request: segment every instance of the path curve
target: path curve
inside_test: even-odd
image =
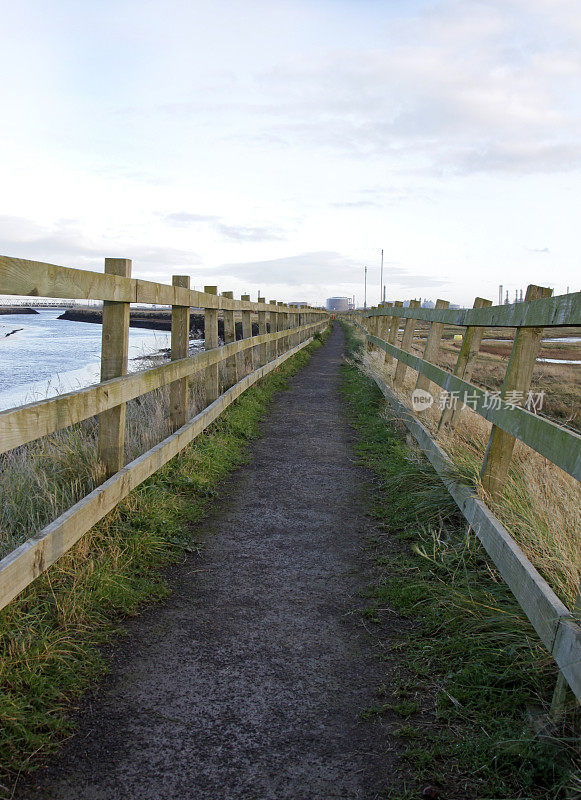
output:
[[[126,624],[128,637],[114,646],[111,672],[79,714],[79,731],[43,771],[22,786],[16,796],[30,800],[336,800],[373,800],[386,795],[396,756],[382,723],[359,719],[360,712],[377,701],[376,687],[385,681],[386,666],[377,659],[357,611],[365,601],[357,594],[366,584],[365,536],[370,533],[361,492],[370,475],[354,463],[353,434],[345,417],[338,389],[344,335],[337,325],[327,342],[291,381],[290,389],[277,396],[262,425],[262,436],[251,445],[252,460],[232,475],[210,518],[198,526],[207,543],[201,556],[191,556],[170,571],[171,597]]]

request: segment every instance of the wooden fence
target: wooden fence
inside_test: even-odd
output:
[[[482,485],[493,498],[502,495],[517,438],[579,481],[581,477],[581,436],[524,407],[545,328],[569,326],[581,327],[581,292],[552,298],[550,289],[530,285],[524,302],[506,306],[492,307],[491,301],[477,298],[472,309],[449,310],[447,301],[439,300],[435,309],[421,309],[415,300],[406,308],[398,301],[360,312],[348,313],[347,318],[363,331],[370,349],[376,348],[384,352],[386,361],[396,360],[393,388],[376,376],[375,381],[388,401],[416,439],[423,451],[443,480],[460,509],[512,591],[542,641],[557,663],[560,674],[553,701],[553,710],[557,712],[562,705],[567,684],[581,702],[581,601],[579,597],[573,612],[566,608],[517,545],[502,524],[472,490],[451,478],[451,460],[410,408],[392,390],[402,389],[408,366],[417,372],[416,390],[427,391],[430,381],[440,387],[449,397],[469,399],[468,407],[493,424],[481,471]],[[502,388],[499,393],[491,393],[470,382],[485,328],[517,328]],[[463,327],[462,344],[453,374],[435,365],[445,325]],[[418,322],[429,324],[423,358],[411,353],[413,336]],[[445,427],[452,432],[461,406],[451,402],[443,409],[438,430]],[[396,341],[402,320],[404,324],[400,345]],[[422,391],[415,393],[421,402]]]
[[[245,390],[311,342],[313,334],[322,331],[328,324],[328,312],[318,308],[290,306],[261,298],[255,304],[247,295],[236,301],[230,291],[218,295],[216,286],[206,286],[204,292],[190,290],[188,276],[174,276],[172,286],[132,279],[130,259],[106,259],[104,274],[0,256],[0,295],[103,300],[101,382],[81,390],[0,412],[0,454],[97,415],[99,420],[98,453],[105,470],[105,482],[0,561],[0,608],[4,607],[134,489],[177,454],[216,419]],[[172,307],[170,363],[127,375],[130,303],[166,304]],[[125,406],[128,401],[169,384],[172,435],[125,466],[124,462]],[[191,307],[205,309],[205,351],[189,357],[189,319]],[[206,408],[189,419],[187,380],[196,373],[203,373],[206,393]],[[218,312],[223,314],[225,344],[218,346]],[[219,365],[225,361],[226,391],[219,393]],[[235,312],[240,313],[243,339],[236,340]],[[252,336],[252,314],[257,315],[259,334]]]

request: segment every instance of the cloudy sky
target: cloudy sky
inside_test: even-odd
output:
[[[189,274],[193,284],[278,299],[320,301],[330,295],[352,295],[363,301],[363,265],[369,266],[368,302],[379,301],[379,251],[384,248],[387,298],[440,297],[470,306],[476,294],[497,300],[499,282],[513,292],[531,282],[553,286],[557,294],[579,289],[579,210],[581,190],[581,11],[578,0],[114,0],[1,0],[0,253],[101,271],[105,255],[132,257],[135,276],[170,282],[172,274]]]

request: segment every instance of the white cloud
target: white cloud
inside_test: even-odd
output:
[[[475,294],[496,296],[495,283],[543,281],[547,273],[563,284],[573,284],[577,270],[576,207],[581,185],[581,17],[578,0],[416,0],[410,3],[309,0],[185,3],[180,0],[87,4],[55,0],[49,18],[39,0],[24,0],[7,8],[0,37],[0,64],[12,78],[0,87],[3,122],[0,132],[1,248],[8,254],[99,269],[106,254],[133,257],[136,273],[169,281],[174,267],[208,277],[209,284],[228,279],[245,291],[253,274],[257,287],[288,299],[300,293],[312,301],[332,294],[363,294],[362,265],[376,263],[381,246],[392,270],[388,285],[410,297],[448,280],[450,300],[471,303]],[[522,243],[540,241],[550,251],[538,259]]]
[[[281,241],[286,238],[281,230],[273,226],[234,225],[226,223],[219,216],[190,213],[186,212],[174,212],[163,216],[163,219],[171,225],[182,227],[187,227],[201,223],[207,223],[224,241],[233,242],[252,242]]]
[[[198,262],[198,257],[191,251],[154,245],[141,245],[121,239],[116,241],[104,236],[96,240],[91,240],[84,235],[77,221],[73,220],[61,220],[51,227],[44,227],[31,220],[7,215],[0,215],[0,251],[12,256],[61,264],[73,264],[77,267],[84,268],[102,269],[104,257],[128,257],[128,253],[136,265],[143,273],[149,273],[152,268],[161,268],[171,266],[190,266]]]
[[[320,251],[303,253],[288,257],[259,261],[221,264],[219,270],[223,273],[258,284],[270,281],[286,287],[298,286],[310,292],[330,293],[330,286],[352,287],[359,285],[362,268],[361,263],[332,251]],[[384,267],[385,279],[390,285],[412,289],[420,285],[433,287],[447,285],[447,280],[419,274],[386,261]]]

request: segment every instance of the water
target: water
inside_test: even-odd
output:
[[[57,319],[64,309],[40,309],[38,315],[0,315],[0,410],[78,389],[99,381],[102,325]],[[144,368],[143,362],[134,359],[140,356],[151,354],[170,346],[170,332],[130,328],[129,337],[129,370],[133,371]],[[22,329],[10,336],[5,335],[16,329]]]
[[[558,338],[548,338],[542,339],[542,343],[559,343],[576,344],[581,343],[581,337],[562,337]],[[488,342],[491,343],[508,343],[512,344],[513,339],[485,338],[483,338],[482,341],[484,343]]]
[[[537,361],[546,363],[557,364],[566,365],[564,364],[573,365],[577,365],[581,364],[581,360],[560,359],[550,358],[537,358]]]

